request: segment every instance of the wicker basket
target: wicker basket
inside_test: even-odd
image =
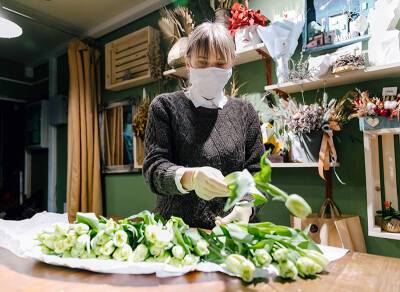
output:
[[[381,226],[382,230],[389,232],[396,233],[400,233],[400,220],[393,218],[390,220],[382,220],[382,224]]]

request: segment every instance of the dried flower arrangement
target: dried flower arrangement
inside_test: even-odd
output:
[[[365,60],[363,56],[364,55],[357,55],[347,54],[338,58],[334,63],[332,72],[335,73],[343,72],[348,71],[360,69],[364,68],[365,64]]]
[[[145,131],[147,122],[150,103],[150,98],[146,97],[148,96],[143,96],[143,98],[138,106],[133,119],[133,129],[135,136],[141,138],[143,141],[145,136]]]
[[[160,10],[161,17],[158,23],[161,30],[165,39],[169,44],[171,46],[177,41],[181,38],[189,36],[195,27],[195,23],[191,12],[188,8],[179,6],[172,10],[165,8]]]
[[[273,97],[271,104],[268,108],[263,111],[262,116],[267,118],[272,121],[276,132],[283,143],[285,149],[290,149],[291,141],[290,135],[308,133],[315,130],[321,130],[324,124],[328,124],[330,129],[336,131],[340,131],[344,123],[348,120],[347,101],[348,94],[338,100],[334,99],[328,100],[328,95],[324,92],[322,99],[310,105],[298,103],[298,102],[289,96],[288,98],[281,98],[274,92],[267,93]]]
[[[387,117],[385,118],[392,119],[396,117],[400,121],[400,94],[396,96],[376,97],[370,97],[369,91],[361,91],[357,89],[351,94],[353,98],[349,99],[352,105],[352,113],[349,117],[350,119],[355,118],[360,118],[370,116]]]
[[[304,56],[302,52],[299,59],[296,63],[293,59],[290,59],[291,68],[289,68],[289,79],[293,82],[297,82],[302,80],[309,79],[313,76],[313,73],[315,69],[310,69],[309,64],[309,62],[310,56],[304,60]]]
[[[248,26],[256,24],[263,26],[268,25],[270,21],[267,18],[267,17],[261,14],[260,10],[254,11],[256,10],[248,8],[248,1],[245,1],[245,4],[243,5],[237,2],[232,5],[231,12],[231,16],[229,19],[229,30],[232,36],[236,35],[235,34],[237,29]]]

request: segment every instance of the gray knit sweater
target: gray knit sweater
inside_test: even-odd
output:
[[[210,228],[214,226],[215,216],[224,216],[228,213],[222,212],[227,198],[217,198],[207,201],[200,198],[193,191],[187,194],[182,194],[177,188],[175,181],[175,172],[180,167],[196,167],[209,166],[219,169],[225,175],[235,171],[240,171],[246,168],[251,172],[259,171],[259,163],[263,150],[259,118],[251,103],[242,100],[229,98],[223,109],[212,109],[201,107],[196,108],[193,104],[185,95],[183,91],[158,95],[151,103],[145,137],[145,157],[143,167],[143,174],[152,191],[157,195],[157,204],[155,212],[160,213],[165,219],[173,215],[181,218],[192,227]],[[252,219],[253,219],[256,212],[253,212]]]

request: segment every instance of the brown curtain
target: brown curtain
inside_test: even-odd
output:
[[[100,97],[99,52],[78,40],[74,40],[69,43],[68,48],[68,55],[70,78],[70,82],[68,106],[68,153],[67,176],[67,207],[69,220],[73,221],[77,212],[94,212],[97,214],[102,214],[102,199],[100,157],[99,127],[97,109]]]
[[[123,139],[123,106],[116,106],[116,107],[108,109],[104,118],[104,131],[105,137],[104,141],[105,145],[105,163],[107,166],[116,165],[123,165],[124,142]]]

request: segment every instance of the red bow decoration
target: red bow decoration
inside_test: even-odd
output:
[[[266,26],[270,22],[267,17],[261,14],[259,10],[255,11],[254,9],[250,9],[249,10],[247,0],[245,5],[238,3],[234,3],[231,9],[231,16],[229,19],[229,29],[232,36],[235,36],[236,30],[242,27],[249,26],[254,24],[258,24],[262,26]]]

